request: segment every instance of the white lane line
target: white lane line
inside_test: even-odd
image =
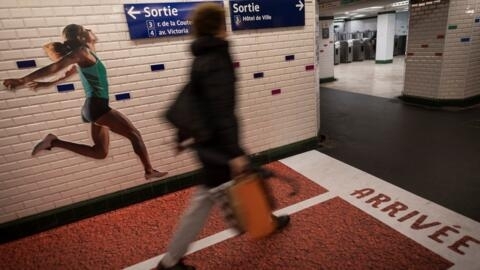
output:
[[[293,214],[318,204],[329,200],[336,196],[334,193],[328,192],[316,196],[311,198],[289,206],[278,210],[273,213],[276,215]],[[194,242],[190,247],[187,253],[188,254],[204,249],[208,247],[227,240],[237,235],[236,231],[231,229],[225,230]],[[161,259],[165,255],[163,254],[152,258],[129,267],[125,268],[125,270],[142,270],[151,269],[156,266]],[[295,222],[294,220],[291,222]]]
[[[385,224],[439,255],[455,264],[451,269],[474,270],[480,269],[480,223],[416,195],[360,170],[317,151],[311,151],[281,160],[282,163],[328,190],[335,195],[345,200]]]

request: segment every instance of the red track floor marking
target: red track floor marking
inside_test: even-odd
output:
[[[310,151],[305,153],[287,158],[281,161],[289,167],[327,189],[333,194],[343,199],[366,213],[454,264],[450,269],[467,270],[480,270],[480,223],[452,211],[391,184],[376,177],[330,157],[317,151]]]
[[[281,209],[317,195],[322,194],[327,192],[327,190],[313,182],[304,176],[294,171],[287,166],[279,162],[272,162],[265,166],[268,169],[273,171],[279,175],[290,177],[296,180],[301,187],[298,194],[292,197],[287,196],[291,190],[289,185],[277,179],[273,178],[268,180],[270,184],[271,191],[276,199],[277,209]],[[215,207],[212,214],[206,224],[204,228],[197,239],[201,239],[221,230],[227,229],[227,226],[223,220],[223,217],[218,207]]]
[[[480,224],[318,152],[312,151],[268,165],[272,170],[297,178],[301,186],[300,194],[288,198],[289,186],[277,180],[271,180],[273,193],[278,199],[278,208],[293,213],[291,226],[285,231],[265,240],[254,242],[243,236],[232,238],[188,255],[187,260],[199,266],[199,270],[220,269],[429,269],[480,269],[480,246],[467,237],[480,239]],[[191,195],[193,189],[188,189],[78,222],[0,246],[0,264],[2,269],[49,269],[119,269],[152,258],[156,260],[159,254],[164,252],[175,226]],[[226,227],[217,208],[199,238],[223,233]],[[457,249],[466,253],[461,255],[448,248],[463,239]],[[405,204],[416,215],[401,212]],[[441,229],[450,224],[458,233]],[[236,263],[240,263],[240,268],[234,268]]]
[[[0,245],[0,269],[4,270],[13,269],[60,270],[89,269],[120,269],[158,255],[164,252],[175,227],[189,200],[193,189],[187,189],[151,200],[77,222],[9,243]],[[267,167],[281,174],[285,172],[298,180],[302,188],[296,197],[287,197],[291,187],[278,180],[270,179],[273,193],[279,199],[277,208],[282,208],[326,192],[326,190],[303,176],[291,170],[279,162],[274,162]],[[198,238],[202,238],[224,230],[226,225],[217,208]]]
[[[286,230],[265,240],[251,241],[245,236],[236,237],[199,251],[187,256],[187,262],[196,266],[200,269],[296,269],[309,270],[332,269],[447,269],[453,264],[444,259],[365,213],[339,198],[335,198],[292,215],[292,225]]]

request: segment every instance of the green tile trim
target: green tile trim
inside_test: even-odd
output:
[[[336,81],[336,80],[338,80],[333,77],[329,77],[325,78],[320,78],[320,84],[325,83]]]
[[[393,59],[389,59],[391,60],[376,60],[375,63],[378,64],[388,64],[393,63]]]
[[[463,99],[433,99],[421,97],[405,95],[403,95],[398,98],[408,104],[420,106],[430,108],[434,108],[443,109],[447,107],[452,108],[462,108],[466,109],[470,107],[475,105],[480,104],[480,95],[470,97]]]
[[[253,163],[257,165],[261,165],[275,161],[281,159],[294,155],[302,153],[306,151],[316,149],[318,144],[318,140],[317,136],[312,138],[308,139],[287,145],[262,152],[256,154],[251,156]]]
[[[457,29],[457,25],[448,25],[448,29],[451,30]]]
[[[109,194],[85,201],[62,207],[2,224],[0,224],[0,243],[4,243],[51,229],[97,215],[138,203],[193,186],[199,182],[200,171],[196,170],[185,174],[175,176],[159,181],[147,183],[143,185]],[[315,137],[258,153],[251,156],[252,162],[258,166],[290,156],[310,150],[315,149],[318,143],[318,139]]]

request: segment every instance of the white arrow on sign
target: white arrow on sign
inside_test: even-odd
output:
[[[303,11],[302,10],[304,6],[303,2],[300,0],[299,1],[299,3],[295,6],[300,9],[299,10],[299,11]]]
[[[141,14],[141,11],[136,11],[134,10],[134,6],[133,6],[128,10],[127,14],[131,16],[134,19],[136,19],[136,16],[135,15]]]

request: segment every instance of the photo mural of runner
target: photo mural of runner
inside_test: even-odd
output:
[[[118,111],[109,107],[109,92],[106,68],[95,53],[96,36],[92,31],[76,24],[70,24],[63,29],[64,43],[58,42],[47,44],[44,48],[51,59],[55,62],[21,78],[5,79],[3,83],[10,91],[20,86],[26,85],[34,89],[38,87],[47,86],[54,82],[42,82],[37,80],[51,76],[66,69],[69,70],[59,79],[63,79],[72,75],[78,70],[85,93],[86,99],[82,111],[82,120],[91,123],[91,134],[94,144],[93,146],[75,143],[62,140],[53,134],[49,134],[35,146],[31,153],[33,157],[43,150],[50,150],[55,147],[66,149],[81,155],[97,159],[103,159],[107,157],[109,146],[109,130],[130,140],[134,151],[139,157],[144,167],[146,180],[164,177],[168,173],[154,170],[150,162],[147,150],[140,133],[133,125],[129,119]],[[72,68],[78,65],[78,69]]]
[[[115,1],[108,2],[43,2],[33,7],[27,3],[10,2],[0,6],[0,13],[7,16],[0,21],[3,27],[0,31],[1,75],[0,105],[2,134],[0,138],[0,228],[5,236],[30,234],[38,228],[43,229],[121,207],[126,204],[176,191],[194,182],[200,165],[191,150],[178,156],[175,150],[175,131],[169,123],[159,116],[166,110],[188,78],[192,56],[190,50],[190,30],[188,9],[193,10],[197,4],[208,2],[219,3],[228,9],[229,1]],[[299,141],[310,140],[316,133],[314,80],[313,45],[310,41],[313,27],[290,27],[289,28],[230,35],[235,71],[241,79],[238,113],[246,116],[244,135],[249,151],[260,153]],[[88,40],[83,28],[81,37],[85,39],[85,48],[78,52],[71,47],[67,48],[61,34],[64,27],[71,23],[82,25],[94,32],[98,40]],[[139,26],[146,35],[144,39],[132,39],[129,22],[135,19],[140,22]],[[313,20],[313,2],[297,1],[294,6],[304,2],[307,20]],[[153,24],[157,31],[157,38],[149,38],[147,29]],[[40,217],[46,226],[30,225]],[[85,124],[79,114],[85,102],[83,117],[92,124]],[[228,13],[225,19],[227,32],[231,32]],[[101,73],[92,76],[90,70],[97,67]],[[281,108],[282,116],[275,115],[275,108]],[[146,183],[152,174],[159,176]],[[89,85],[98,76],[98,84]],[[295,114],[297,119],[283,119]],[[57,218],[67,212],[68,218]],[[124,130],[118,128],[117,124],[123,124]],[[39,90],[31,92],[28,87]]]

